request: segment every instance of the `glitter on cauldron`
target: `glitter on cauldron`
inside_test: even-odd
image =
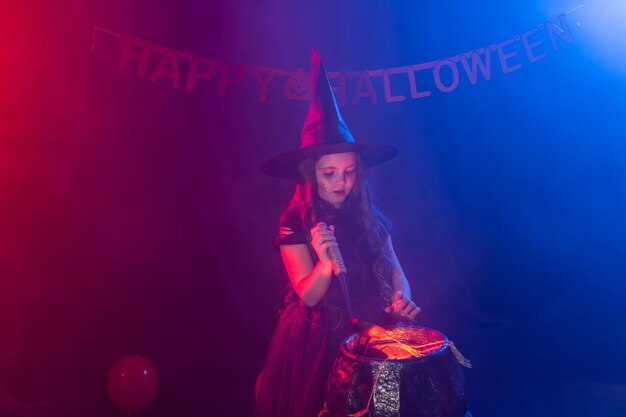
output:
[[[422,327],[396,327],[372,332],[351,335],[343,342],[330,372],[326,390],[326,401],[320,417],[358,417],[366,415],[370,417],[460,417],[469,416],[465,386],[459,363],[470,368],[471,365],[441,332]]]

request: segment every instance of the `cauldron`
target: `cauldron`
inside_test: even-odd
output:
[[[465,386],[459,363],[453,351],[453,345],[442,333],[425,327],[392,327],[369,336],[353,334],[342,342],[339,353],[334,362],[327,382],[325,404],[320,416],[333,417],[359,416],[378,417],[459,417],[469,416]]]

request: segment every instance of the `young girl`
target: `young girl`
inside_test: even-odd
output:
[[[323,404],[323,394],[328,373],[342,341],[350,332],[350,324],[342,288],[333,272],[342,268],[333,254],[340,250],[345,264],[347,287],[353,317],[378,325],[389,325],[401,320],[412,321],[421,310],[411,300],[410,287],[393,248],[388,222],[376,207],[365,176],[365,168],[392,158],[398,152],[388,145],[355,142],[340,114],[324,69],[315,50],[310,65],[313,83],[313,98],[302,133],[300,149],[275,157],[264,163],[261,169],[268,175],[298,179],[291,202],[281,216],[276,244],[279,248],[291,285],[267,354],[264,369],[257,382],[255,417],[316,417]]]

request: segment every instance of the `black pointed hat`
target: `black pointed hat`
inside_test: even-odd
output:
[[[299,149],[276,156],[264,162],[261,166],[261,171],[270,176],[294,179],[298,177],[298,165],[300,161],[308,157],[328,154],[348,152],[358,152],[365,167],[370,167],[386,161],[394,157],[398,152],[396,148],[386,144],[371,142],[355,142],[340,112],[323,64],[317,51],[313,49],[311,60],[312,98],[306,119],[302,130]]]

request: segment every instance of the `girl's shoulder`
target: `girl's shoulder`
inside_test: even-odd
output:
[[[308,243],[308,230],[300,214],[295,210],[291,210],[287,209],[281,216],[279,221],[277,234],[275,244],[277,247],[281,245],[304,244]]]
[[[306,228],[305,222],[301,213],[297,210],[293,208],[289,208],[283,212],[280,217],[279,222],[279,227],[286,227],[294,229],[302,229]]]

